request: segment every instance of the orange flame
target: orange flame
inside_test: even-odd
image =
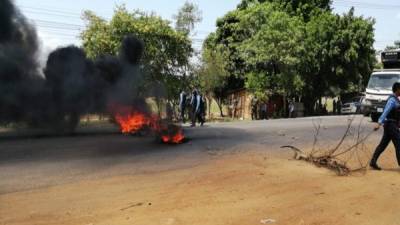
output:
[[[115,119],[118,124],[120,125],[121,131],[123,133],[131,133],[136,132],[143,128],[145,126],[149,124],[149,121],[144,114],[138,113],[131,113],[133,114],[125,115],[118,115],[120,114],[115,115]]]
[[[183,142],[185,137],[183,134],[182,130],[179,127],[179,130],[175,133],[168,132],[170,133],[163,135],[161,135],[162,142],[169,143],[178,144]]]
[[[178,144],[183,142],[185,137],[181,128],[177,126],[163,122],[158,116],[154,115],[148,115],[139,111],[130,110],[126,107],[121,107],[117,113],[114,113],[115,120],[120,127],[121,132],[125,134],[129,133],[133,133],[137,132],[146,127],[148,127],[154,132],[160,136],[161,140],[165,143],[169,143]]]

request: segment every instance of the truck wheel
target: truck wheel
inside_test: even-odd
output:
[[[371,114],[371,118],[372,122],[378,122],[379,116],[378,114],[372,113]]]

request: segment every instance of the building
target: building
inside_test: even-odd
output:
[[[246,88],[242,88],[236,90],[230,91],[227,96],[228,112],[228,116],[235,119],[246,120],[251,119],[251,103],[253,96]],[[286,117],[284,107],[283,97],[279,95],[272,95],[267,102],[267,114],[269,118],[273,118]]]

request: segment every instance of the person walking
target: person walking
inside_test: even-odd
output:
[[[262,120],[266,120],[268,119],[267,114],[267,102],[263,101],[261,105],[261,118]]]
[[[333,101],[333,115],[336,115],[337,109],[337,103],[335,99]]]
[[[201,113],[201,103],[202,99],[200,94],[199,94],[197,90],[194,90],[192,94],[191,104],[192,108],[192,122],[191,127],[195,127],[196,125],[196,120],[198,120],[201,125],[201,127],[204,123]]]
[[[337,108],[336,106],[337,110],[337,114],[340,115],[341,115],[342,103],[341,99],[339,98],[337,102]]]
[[[399,99],[400,93],[400,83],[396,82],[392,87],[393,95],[389,96],[385,107],[383,112],[378,121],[378,122],[374,128],[376,132],[383,125],[384,130],[382,138],[374,153],[370,162],[370,167],[376,170],[381,170],[377,163],[379,156],[384,152],[388,145],[391,140],[395,147],[396,152],[396,156],[399,167],[400,165],[400,133],[399,129],[400,115],[400,103]]]
[[[254,97],[251,102],[251,118],[252,120],[256,120],[258,119],[257,112],[258,101],[257,97]]]
[[[179,102],[180,118],[183,124],[184,123],[186,122],[185,116],[186,106],[187,98],[186,93],[183,89],[180,93]]]
[[[288,109],[289,109],[289,118],[293,118],[294,108],[294,103],[291,101],[290,101]]]

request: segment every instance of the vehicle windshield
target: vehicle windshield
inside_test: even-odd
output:
[[[351,99],[345,101],[345,104],[352,103],[356,103],[360,102],[362,97],[355,97]]]
[[[377,75],[372,75],[368,84],[368,88],[373,89],[378,89],[391,90],[393,84],[398,81],[400,80],[400,75],[396,74],[375,74]]]

